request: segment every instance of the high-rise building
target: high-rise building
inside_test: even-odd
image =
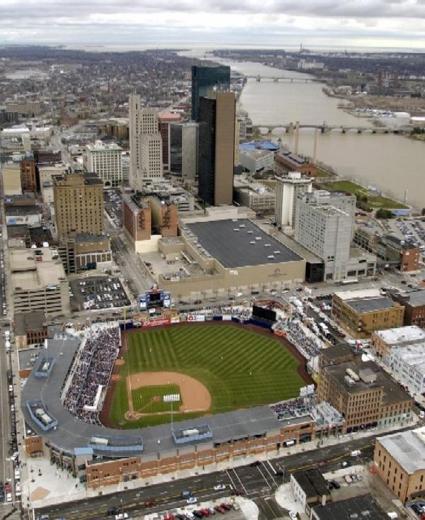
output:
[[[198,152],[198,134],[199,130],[198,123],[192,122],[187,122],[182,125],[182,173],[183,177],[189,180],[195,180],[198,174],[198,164],[197,160]]]
[[[170,130],[170,168],[171,172],[179,174],[188,180],[195,180],[197,173],[198,134],[198,123],[192,122],[172,124]]]
[[[103,182],[97,177],[79,174],[70,174],[68,175],[53,176],[54,190],[54,201],[56,224],[57,231],[59,239],[63,239],[78,233],[102,234],[103,230],[103,212],[104,208],[103,189]]]
[[[163,178],[162,149],[162,141],[159,133],[153,134],[142,134],[140,138],[141,140],[141,166],[140,170],[141,176],[141,182],[148,180],[157,180]],[[140,181],[136,186],[140,188]]]
[[[171,129],[172,125],[180,122],[182,118],[179,113],[169,112],[163,112],[158,114],[159,127],[159,131],[161,135],[162,141],[162,155],[163,167],[165,172],[169,172],[171,168],[171,159],[170,155],[171,141]]]
[[[325,280],[340,281],[351,275],[355,276],[358,274],[357,265],[352,266],[350,262],[350,248],[353,235],[355,204],[355,196],[340,194],[334,194],[321,190],[310,193],[302,193],[297,196],[295,215],[295,240],[323,260],[325,267]],[[363,268],[358,270],[366,276],[366,259]]]
[[[96,174],[102,181],[105,188],[111,188],[119,186],[122,182],[123,178],[122,171],[122,151],[121,147],[114,143],[106,144],[98,140],[95,144],[90,144],[86,146],[86,150],[84,156],[84,166],[88,172]]]
[[[141,103],[140,96],[132,93],[129,98],[129,130],[130,152],[130,160],[129,183],[131,187],[137,190],[141,190],[144,181],[152,179],[157,179],[163,175],[162,149],[162,143],[161,134],[159,133],[158,118],[156,111],[150,108],[142,108]]]
[[[210,205],[228,205],[233,203],[233,180],[235,145],[235,95],[231,92],[216,92],[213,97],[204,97],[200,98],[199,113],[198,173],[199,179],[198,194],[203,201]]]
[[[290,172],[287,176],[277,178],[276,189],[276,207],[275,216],[278,227],[282,228],[289,227],[294,228],[296,203],[299,194],[312,191],[312,180],[309,178],[303,177],[300,172]]]
[[[212,95],[214,91],[225,91],[230,89],[230,66],[192,66],[192,120],[198,121],[199,116],[200,98]]]

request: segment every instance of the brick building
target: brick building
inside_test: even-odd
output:
[[[374,331],[403,326],[404,320],[404,306],[403,306],[387,297],[380,294],[379,290],[372,289],[370,290],[362,290],[333,293],[332,306],[332,316],[350,335],[356,338],[368,338]]]
[[[410,499],[424,494],[425,488],[425,428],[421,427],[414,430],[399,432],[382,437],[378,437],[376,441],[374,455],[374,461],[379,475],[389,488],[401,501],[405,502]]]
[[[397,293],[391,294],[392,298],[397,302],[405,307],[404,321],[404,325],[415,325],[421,327],[425,327],[425,289],[424,289],[402,294]]]
[[[322,365],[317,391],[318,399],[327,401],[339,411],[345,417],[345,430],[349,432],[356,431],[360,428],[372,427],[406,421],[409,419],[412,405],[412,400],[399,384],[395,383],[379,366],[372,362],[362,362],[361,356],[357,355],[354,360],[328,365]]]

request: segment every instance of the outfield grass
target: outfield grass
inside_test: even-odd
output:
[[[402,209],[407,208],[407,206],[389,198],[378,195],[371,195],[365,187],[351,181],[342,180],[322,184],[321,188],[331,191],[340,191],[349,193],[358,196],[366,195],[368,197],[367,204],[374,209]]]
[[[143,387],[133,390],[132,389],[133,409],[138,412],[148,413],[171,412],[171,403],[163,401],[163,395],[179,394],[180,390],[179,386],[174,384],[168,384],[166,385],[155,385]],[[173,409],[176,410],[182,401],[173,402]]]
[[[299,388],[305,384],[297,370],[299,362],[285,347],[282,343],[271,335],[258,334],[245,328],[228,325],[219,325],[206,324],[169,327],[128,334],[129,349],[125,356],[125,362],[120,371],[121,378],[115,387],[110,414],[110,421],[115,427],[130,428],[159,424],[170,420],[169,416],[158,415],[147,417],[128,423],[123,416],[128,409],[125,377],[130,374],[146,371],[174,371],[184,373],[201,381],[208,389],[212,398],[211,413],[217,413],[274,402],[298,396]],[[202,412],[192,414],[174,414],[174,421],[205,415]]]

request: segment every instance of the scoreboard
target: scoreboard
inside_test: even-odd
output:
[[[153,289],[139,295],[138,300],[140,310],[146,310],[158,307],[165,308],[169,308],[171,305],[171,296],[169,292],[161,291],[163,290]]]

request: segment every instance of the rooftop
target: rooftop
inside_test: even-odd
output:
[[[253,141],[247,142],[240,144],[240,150],[243,151],[262,150],[275,152],[275,151],[279,150],[279,145],[276,144],[268,140],[263,140],[261,141]]]
[[[394,349],[392,354],[403,361],[405,363],[416,370],[416,372],[419,372],[423,375],[425,375],[425,342],[410,345],[397,347]]]
[[[404,327],[393,328],[384,330],[376,331],[374,334],[387,344],[390,345],[397,345],[403,343],[413,343],[425,340],[425,331],[421,328],[417,326],[402,326]]]
[[[319,520],[388,520],[388,516],[374,499],[371,495],[363,495],[325,504],[313,507],[313,510]]]
[[[412,306],[421,306],[425,305],[425,289],[421,290],[413,291],[412,292],[405,295],[408,299],[409,304]]]
[[[407,473],[412,474],[417,471],[425,471],[425,426],[414,430],[410,430],[389,435],[382,437],[378,437],[377,440],[391,455],[396,461]]]
[[[10,249],[10,262],[12,271],[11,276],[11,283],[14,290],[18,289],[27,290],[37,290],[51,285],[54,286],[66,279],[64,269],[56,249],[41,248],[39,249]]]
[[[266,233],[250,220],[246,219],[228,219],[222,220],[198,222],[187,224],[188,228],[196,237],[201,247],[205,249],[211,256],[215,258],[226,268],[230,268],[296,261],[303,260],[297,254],[280,242]]]
[[[26,313],[15,313],[14,318],[14,326],[16,335],[22,335],[31,330],[38,330],[43,328],[45,321],[45,315],[43,311],[34,311]]]
[[[101,141],[97,141],[93,144],[89,144],[85,146],[88,151],[96,152],[107,151],[120,151],[123,149],[115,143],[105,143]]]
[[[326,496],[330,494],[327,483],[322,474],[317,468],[313,468],[308,470],[303,470],[297,471],[292,474],[292,477],[295,478],[301,488],[302,488],[306,495],[307,499],[317,497]]]
[[[395,307],[395,303],[388,297],[382,296],[377,297],[361,298],[357,298],[350,300],[346,300],[347,305],[348,305],[354,310],[359,313],[365,313],[378,311],[387,309]]]
[[[352,394],[374,388],[383,390],[383,404],[387,405],[391,403],[395,403],[409,400],[410,397],[400,384],[396,383],[391,377],[372,361],[362,362],[361,356],[357,356],[354,360],[339,364],[326,366],[324,371],[332,377],[347,393]],[[358,382],[351,378],[347,378],[347,369],[349,369],[357,374]]]

